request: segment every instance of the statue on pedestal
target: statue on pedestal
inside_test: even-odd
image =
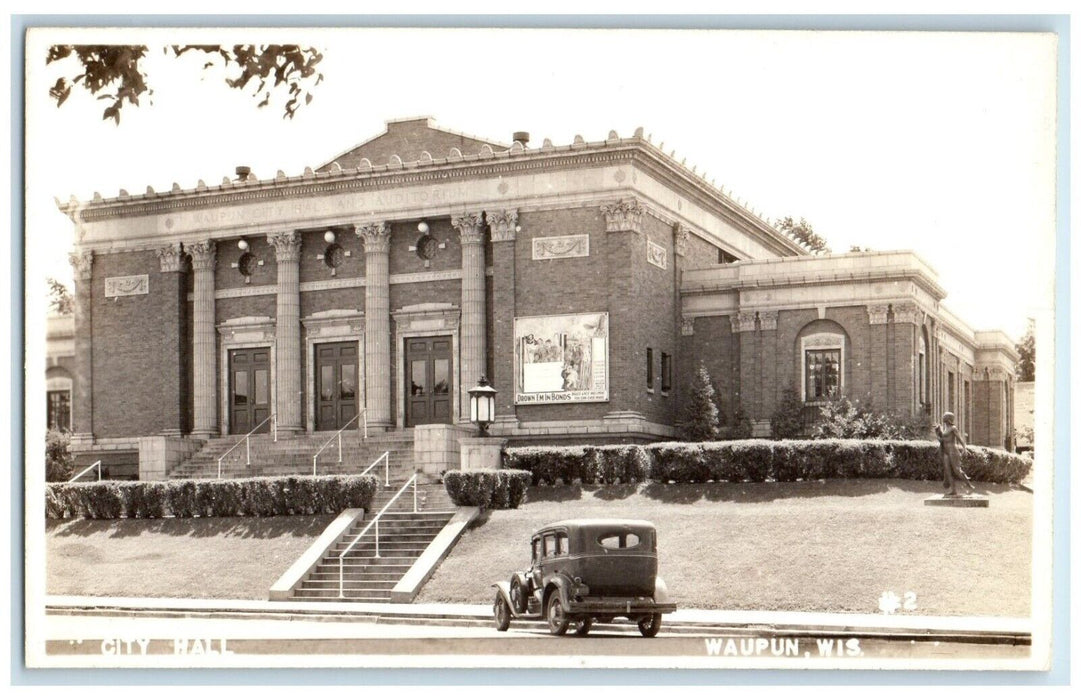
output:
[[[934,425],[934,430],[940,444],[940,456],[943,465],[944,479],[944,486],[947,490],[945,495],[952,496],[957,496],[957,480],[962,481],[969,493],[974,493],[975,489],[961,468],[961,454],[968,449],[955,424],[955,415],[951,412],[947,412],[943,415],[942,424]]]

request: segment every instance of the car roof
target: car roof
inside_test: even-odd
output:
[[[577,529],[589,529],[609,527],[620,527],[655,530],[653,523],[645,520],[623,519],[589,518],[563,520],[546,525],[533,532],[536,534],[558,528]]]

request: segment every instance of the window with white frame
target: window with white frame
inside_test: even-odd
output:
[[[841,393],[844,385],[844,336],[838,333],[817,333],[803,337],[800,343],[803,398],[805,402],[824,402]]]

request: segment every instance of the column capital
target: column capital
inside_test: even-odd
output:
[[[86,251],[79,253],[69,253],[69,261],[73,268],[75,273],[75,279],[82,281],[87,281],[91,279],[92,275],[93,251]]]
[[[216,243],[212,239],[191,244],[186,248],[191,257],[194,270],[214,270],[216,262]]]
[[[682,316],[681,321],[681,334],[684,336],[689,336],[694,335],[694,325],[695,317]]]
[[[740,311],[730,317],[732,332],[736,333],[755,330],[756,313],[752,311]]]
[[[516,238],[518,213],[516,209],[504,210],[488,211],[486,215],[491,233],[491,238],[493,242],[500,242],[509,241],[513,242]]]
[[[891,307],[887,304],[868,304],[867,309],[869,316],[869,321],[871,325],[879,325],[886,324],[888,320],[888,314]]]
[[[601,206],[601,212],[606,216],[606,229],[608,233],[621,232],[627,232],[640,233],[643,210],[637,199],[632,197],[624,199],[614,203]]]
[[[775,310],[771,311],[761,311],[757,313],[760,330],[776,330],[779,312]]]
[[[904,323],[921,324],[922,318],[922,314],[918,305],[911,303],[906,303],[902,304],[895,304],[893,309],[894,313],[894,323]]]
[[[158,249],[156,252],[159,259],[161,272],[180,272],[182,267],[183,259],[183,247],[181,243],[174,243]]]
[[[690,233],[690,230],[679,222],[676,222],[673,227],[674,243],[674,248],[676,256],[682,257],[686,255],[688,242]]]
[[[359,224],[355,226],[356,235],[365,242],[365,253],[385,253],[389,252],[391,230],[389,225],[385,221],[381,222],[374,222],[363,224]]]
[[[458,230],[460,234],[462,244],[477,244],[483,242],[484,229],[483,212],[470,212],[452,216],[451,225]]]
[[[301,241],[299,234],[294,231],[288,231],[286,232],[272,233],[267,236],[267,240],[274,248],[277,262],[298,262],[300,253]]]

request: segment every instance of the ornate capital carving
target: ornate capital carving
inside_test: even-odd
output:
[[[299,261],[300,250],[301,246],[301,238],[296,232],[290,231],[278,233],[269,234],[267,238],[268,242],[274,247],[276,255],[277,262],[295,262]]]
[[[752,311],[742,311],[730,317],[732,332],[736,333],[755,330],[756,313]]]
[[[681,334],[684,336],[690,336],[694,334],[694,318],[685,316],[681,318]]]
[[[452,216],[452,226],[459,230],[462,244],[478,244],[483,242],[484,226],[483,216],[481,212],[476,212]]]
[[[389,242],[391,231],[389,225],[385,222],[374,222],[356,226],[356,235],[364,241],[366,253],[389,253]]]
[[[888,320],[888,314],[890,308],[888,304],[869,304],[867,308],[871,325],[877,325],[886,324]]]
[[[491,238],[493,242],[514,241],[516,237],[517,219],[517,210],[503,210],[501,211],[488,211],[486,215],[487,220],[491,233]]]
[[[675,254],[681,257],[686,255],[690,230],[677,221],[673,226],[674,242],[674,246]]]
[[[183,260],[183,246],[179,243],[173,243],[157,250],[156,252],[159,259],[161,272],[180,272]]]
[[[778,311],[760,311],[758,314],[759,326],[761,330],[776,330],[779,313]]]
[[[610,233],[617,232],[627,232],[640,233],[643,209],[635,198],[627,198],[615,203],[601,206],[601,210],[606,218],[606,231]]]
[[[69,261],[74,270],[76,280],[87,281],[91,279],[92,273],[93,254],[91,250],[80,253],[69,253]]]
[[[208,240],[195,243],[188,246],[187,250],[191,257],[193,270],[214,270],[216,262],[216,241]]]
[[[908,303],[902,304],[895,304],[893,309],[894,313],[894,323],[905,323],[920,324],[922,320],[922,314],[920,309],[916,304]]]

